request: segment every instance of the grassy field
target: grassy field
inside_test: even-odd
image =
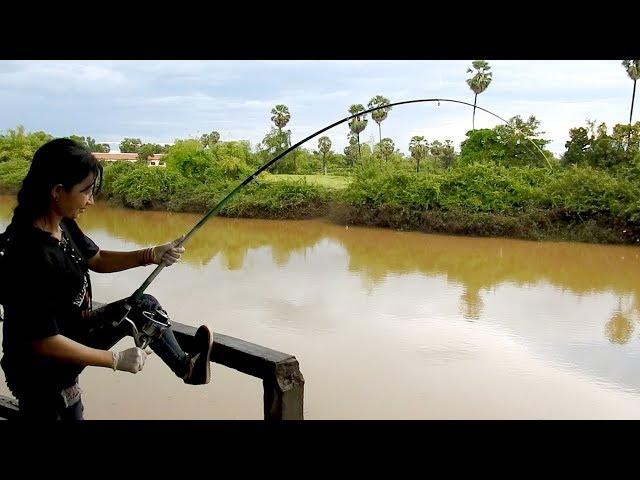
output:
[[[303,178],[308,183],[322,186],[334,189],[343,189],[350,183],[351,179],[347,177],[326,175],[299,175],[280,174],[276,175],[262,175],[259,177],[259,181],[267,183],[271,182],[286,181],[301,181]]]

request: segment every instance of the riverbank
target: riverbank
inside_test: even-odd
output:
[[[300,198],[297,202],[269,201],[255,197],[239,198],[220,212],[219,216],[234,218],[297,220],[325,218],[336,224],[374,227],[406,231],[484,237],[499,237],[546,241],[569,241],[602,244],[639,244],[640,228],[612,222],[610,217],[602,216],[585,220],[578,217],[572,217],[561,211],[533,210],[514,215],[486,212],[476,212],[437,210],[411,211],[401,206],[386,205],[375,209],[362,208],[327,197],[319,196],[315,198]],[[193,206],[179,210],[157,203],[149,206],[148,210],[175,211],[204,214],[208,209]],[[110,200],[107,204],[131,209],[119,201]]]
[[[274,175],[257,184],[251,184],[222,210],[221,215],[231,217],[278,219],[302,219],[325,217],[338,224],[366,226],[431,233],[540,240],[553,240],[611,244],[636,244],[640,242],[640,182],[632,175],[622,176],[587,167],[550,170],[545,168],[509,167],[479,163],[459,166],[451,169],[432,169],[418,174],[389,163],[357,167],[351,177],[340,186],[319,181],[323,176],[295,178],[291,175],[273,182]],[[157,207],[169,210],[203,213],[216,204],[236,183],[222,185],[213,183],[173,190],[170,200]],[[122,201],[120,205],[135,207],[139,196],[113,193],[111,199]]]
[[[530,211],[515,215],[495,213],[435,210],[412,212],[397,206],[387,206],[370,210],[355,208],[347,204],[331,209],[328,217],[336,223],[432,233],[484,237],[500,237],[544,241],[567,241],[606,244],[636,244],[640,242],[640,229],[622,225],[615,225],[606,217],[585,219],[571,218],[558,211]]]
[[[486,212],[470,212],[462,210],[435,210],[413,211],[397,205],[386,205],[376,208],[362,208],[328,196],[318,195],[313,197],[301,196],[295,201],[290,198],[263,198],[252,196],[245,198],[240,197],[222,210],[218,216],[235,218],[298,220],[318,218],[326,218],[335,224],[364,226],[405,231],[484,237],[499,237],[546,241],[569,241],[602,244],[640,244],[640,230],[637,226],[612,222],[612,218],[605,216],[585,219],[559,211],[532,210],[515,215]],[[175,202],[150,202],[139,208],[135,208],[118,199],[104,200],[107,205],[135,210],[166,211],[203,214],[210,208],[209,202],[194,202],[182,205],[183,208],[176,209]],[[17,193],[4,190],[0,194],[13,195]]]
[[[557,169],[522,167],[505,167],[493,164],[474,163],[449,169],[437,169],[416,173],[392,164],[375,164],[359,167],[348,177],[269,175],[249,185],[226,205],[218,215],[227,217],[292,220],[296,219],[327,218],[337,224],[356,225],[444,234],[614,244],[639,244],[640,237],[640,181],[634,170],[624,177],[588,167]],[[126,208],[203,214],[225,197],[240,181],[222,176],[208,177],[199,183],[167,169],[149,169],[126,165],[118,165],[105,168],[105,186],[99,198],[112,205]],[[0,179],[0,192],[16,194],[19,185],[16,172]]]

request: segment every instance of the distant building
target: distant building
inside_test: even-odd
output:
[[[99,160],[110,162],[121,161],[128,161],[134,163],[138,161],[138,153],[104,153],[94,152],[93,155]],[[164,167],[167,165],[161,159],[165,154],[154,154],[149,156],[147,160],[147,165],[150,167],[155,167],[157,166]]]
[[[161,158],[165,155],[163,154],[154,154],[147,158],[147,163],[149,167],[159,166],[160,167],[166,167],[166,163],[161,160]]]

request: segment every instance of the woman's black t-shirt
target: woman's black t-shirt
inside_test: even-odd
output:
[[[64,388],[75,383],[79,366],[34,354],[32,341],[60,334],[75,340],[86,334],[87,327],[82,314],[91,309],[91,290],[87,260],[100,251],[96,244],[82,232],[74,220],[65,218],[62,240],[58,241],[50,234],[30,225],[14,229],[16,248],[10,252],[4,274],[10,277],[8,297],[4,305],[5,317],[3,328],[3,357],[1,362],[9,388],[18,396],[21,389],[38,391]],[[68,240],[67,231],[73,241]]]

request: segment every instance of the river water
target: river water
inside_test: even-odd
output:
[[[163,271],[146,292],[157,296],[174,320],[195,326],[205,322],[212,330],[295,355],[305,379],[305,419],[515,419],[640,418],[640,340],[639,336],[640,250],[636,247],[447,236],[337,225],[321,220],[281,221],[213,218],[191,239],[181,262]],[[81,376],[86,419],[262,419],[262,381],[213,363],[211,385],[190,387],[173,375],[157,356],[150,356],[143,371],[136,375],[91,367]],[[202,217],[192,214],[133,211],[97,204],[78,220],[85,232],[104,250],[133,250],[168,241],[189,230]],[[130,295],[152,271],[152,266],[111,274],[92,273],[94,298],[105,303]],[[13,197],[0,197],[0,225],[3,231],[10,220]],[[125,349],[133,344],[129,337],[117,346]],[[1,377],[0,395],[9,392]]]

